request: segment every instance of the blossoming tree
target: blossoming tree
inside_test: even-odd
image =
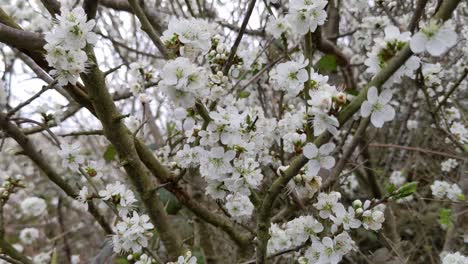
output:
[[[456,0],[427,1],[335,0],[247,0],[231,1],[43,0],[39,1],[1,0],[0,19],[1,65],[0,110],[0,263],[259,263],[468,263],[468,209],[464,194],[468,191],[467,167],[468,133],[466,128],[468,56],[467,2]]]

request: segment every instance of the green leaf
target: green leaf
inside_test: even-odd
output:
[[[438,223],[444,227],[446,228],[450,228],[452,225],[452,214],[451,209],[445,208],[441,208],[439,212],[439,216]]]
[[[247,91],[240,91],[238,94],[238,98],[242,98],[241,99],[249,97],[251,93]]]
[[[327,54],[324,56],[317,62],[316,67],[319,73],[324,73],[329,72],[336,71],[337,67],[337,63],[335,55]]]
[[[392,193],[396,190],[396,186],[393,184],[391,182],[387,188],[387,193]]]
[[[169,214],[175,215],[182,207],[181,203],[179,203],[178,199],[170,192],[164,188],[160,188],[157,192],[161,200],[166,206],[166,212]]]
[[[396,194],[392,197],[396,200],[409,196],[415,192],[417,188],[417,183],[419,182],[409,182],[411,183],[407,183],[398,189]]]
[[[111,143],[106,149],[103,155],[103,157],[106,161],[110,161],[115,160],[117,152],[115,148]]]

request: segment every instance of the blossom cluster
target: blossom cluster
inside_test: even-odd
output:
[[[126,252],[141,252],[143,247],[147,247],[149,239],[152,235],[151,231],[153,230],[154,226],[149,221],[149,217],[146,215],[140,215],[134,210],[130,216],[124,216],[121,221],[116,224],[114,229],[115,233],[112,237],[113,248],[115,252],[119,253],[123,251]]]
[[[303,257],[299,258],[299,263],[338,263],[347,253],[356,248],[355,244],[348,232],[352,229],[356,229],[362,226],[364,229],[377,231],[381,229],[384,218],[383,211],[385,206],[372,206],[371,201],[367,200],[364,204],[359,200],[353,201],[353,206],[346,209],[344,205],[340,202],[341,194],[337,192],[332,192],[328,193],[319,193],[317,197],[317,203],[312,205],[318,210],[320,219],[316,219],[311,215],[301,216],[294,219],[281,225],[276,224],[272,224],[269,231],[271,237],[268,243],[268,252],[274,253],[300,246],[310,240],[311,244],[306,250]],[[331,228],[324,229],[327,226],[331,226]]]
[[[454,183],[455,184],[451,184],[445,181],[436,180],[430,187],[432,192],[433,196],[438,199],[442,199],[446,197],[451,200],[454,201],[463,201],[465,198],[462,191],[458,185]]]
[[[463,255],[459,252],[456,252],[452,253],[446,253],[441,255],[444,257],[441,257],[442,264],[461,264],[468,263],[468,257],[464,255]]]
[[[91,31],[95,25],[95,20],[87,20],[87,16],[82,7],[77,7],[71,10],[65,7],[61,7],[61,15],[57,15],[56,25],[53,30],[46,33],[45,38],[47,43],[44,47],[47,52],[46,59],[48,63],[53,69],[50,74],[56,77],[59,85],[63,86],[69,83],[76,84],[80,74],[86,71],[88,57],[84,49],[87,44],[94,44],[97,40],[97,35]]]
[[[211,49],[211,40],[214,34],[214,30],[213,25],[202,19],[197,19],[193,18],[189,19],[184,19],[172,18],[169,22],[168,29],[163,32],[161,39],[168,48],[177,50],[182,56],[194,59],[199,54],[205,54]]]
[[[276,38],[280,38],[281,34],[291,32],[298,35],[304,35],[309,32],[313,32],[320,26],[324,24],[327,16],[325,9],[328,1],[322,0],[315,1],[295,0],[291,0],[289,3],[289,12],[286,16],[277,18],[271,21],[266,30]]]

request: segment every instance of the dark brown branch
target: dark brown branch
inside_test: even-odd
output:
[[[255,6],[256,0],[251,0],[248,7],[247,11],[241,26],[240,30],[230,51],[225,67],[223,71],[224,75],[228,75],[230,68],[231,67],[237,52],[238,47],[241,41],[244,34],[251,15]]]

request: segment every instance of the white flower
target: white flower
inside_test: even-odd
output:
[[[270,239],[268,240],[267,251],[269,253],[274,253],[285,249],[289,249],[291,246],[291,242],[290,238],[286,232],[286,231],[282,229],[276,224],[272,224],[269,229]]]
[[[307,143],[303,149],[303,153],[305,157],[309,159],[308,163],[305,165],[307,166],[306,175],[311,176],[316,176],[319,171],[321,167],[328,170],[332,168],[335,164],[335,159],[329,155],[333,150],[335,148],[335,144],[329,143],[322,145],[319,149],[312,143]]]
[[[247,158],[243,159],[238,159],[234,161],[234,170],[232,174],[232,178],[237,178],[241,177],[253,188],[257,188],[260,184],[263,178],[260,167],[259,168],[259,163],[254,160],[256,159],[250,158]]]
[[[445,256],[441,257],[442,261],[442,264],[464,264],[468,263],[468,257],[463,255],[459,252],[454,252],[456,253],[440,254]]]
[[[337,228],[342,225],[344,230],[347,230],[358,228],[361,226],[361,221],[355,217],[355,211],[352,207],[348,207],[348,211],[346,211],[343,206],[343,208],[339,207],[335,212],[336,216],[332,215],[331,214],[330,219],[333,221],[332,232],[336,232]]]
[[[306,216],[301,216],[294,219],[285,224],[285,229],[286,233],[291,239],[292,246],[298,246],[307,241],[310,237],[312,240],[317,238],[317,234],[323,231],[324,229],[323,225],[312,216],[308,215]]]
[[[327,219],[328,217],[329,219],[332,214],[336,214],[341,211],[345,211],[343,204],[339,203],[339,199],[341,198],[341,194],[338,192],[330,192],[329,194],[325,193],[319,193],[318,197],[317,198],[317,203],[313,204],[313,205],[316,209],[320,211],[319,216],[323,219]]]
[[[437,180],[430,186],[432,193],[432,194],[435,198],[439,199],[443,199],[446,195],[449,188],[450,188],[450,184],[444,181],[441,181]]]
[[[38,229],[34,228],[26,228],[22,230],[21,229],[20,236],[19,235],[21,242],[27,245],[29,245],[39,238],[39,233]]]
[[[459,142],[463,144],[467,144],[468,142],[468,130],[464,125],[463,123],[459,122],[455,122],[451,125],[450,130],[450,131],[459,141]]]
[[[172,18],[168,24],[168,29],[164,31],[161,40],[167,44],[171,44],[176,38],[184,45],[181,48],[181,55],[191,55],[188,57],[194,57],[190,54],[193,50],[196,54],[200,52],[204,54],[208,52],[211,46],[211,39],[214,34],[213,26],[206,21],[201,19],[197,19],[193,18],[189,19],[184,19]]]
[[[61,7],[61,14],[57,16],[57,24],[50,32],[45,33],[45,39],[48,43],[43,47],[47,51],[46,60],[53,70],[49,71],[51,75],[56,77],[59,85],[63,86],[69,83],[76,84],[80,74],[84,72],[88,58],[86,54],[82,49],[88,44],[94,44],[97,40],[97,36],[92,31],[96,22],[92,19],[88,21],[86,13],[80,6],[70,11],[65,7]]]
[[[389,179],[389,182],[397,187],[401,186],[406,182],[406,178],[401,171],[393,171]]]
[[[441,163],[441,170],[445,172],[449,172],[458,166],[458,164],[457,160],[453,159],[448,159]]]
[[[385,122],[393,120],[395,116],[395,111],[392,106],[388,104],[391,100],[392,94],[391,90],[386,89],[379,95],[376,87],[370,87],[367,94],[367,100],[362,103],[361,110],[361,117],[367,117],[371,116],[371,121],[374,126],[378,128],[381,128]]]
[[[319,111],[323,111],[328,112],[331,108],[333,103],[333,99],[337,99],[335,98],[340,94],[336,88],[336,87],[328,84],[328,76],[324,76],[315,72],[311,72],[310,77],[309,88],[309,95],[310,99],[306,102],[312,107],[312,112]]]
[[[239,219],[247,217],[252,215],[252,214],[254,207],[250,200],[247,196],[240,194],[231,194],[226,197],[226,202],[225,206],[229,214],[233,217]]]
[[[126,217],[130,211],[133,207],[133,204],[137,201],[133,192],[130,190],[123,184],[118,181],[114,184],[110,184],[106,185],[106,189],[99,191],[99,195],[102,200],[108,201],[112,203],[117,206],[117,211],[118,209],[120,217]]]
[[[336,137],[337,135],[338,137],[339,130],[338,132],[339,123],[338,119],[334,116],[321,111],[316,111],[312,114],[314,114],[313,124],[314,136],[318,136],[322,134],[323,132],[327,131],[329,132]]]
[[[345,232],[344,232],[333,238],[327,237],[323,237],[322,241],[316,240],[312,241],[312,245],[308,249],[305,254],[305,257],[309,261],[305,263],[316,263],[331,264],[335,264],[339,263],[344,255],[351,251],[354,245],[354,242],[349,235]]]
[[[175,159],[178,163],[178,165],[182,168],[194,168],[198,166],[200,162],[200,153],[204,150],[200,147],[195,147],[191,148],[188,144],[185,144],[183,148],[176,153]]]
[[[206,178],[214,180],[222,178],[226,173],[230,173],[234,170],[230,162],[234,159],[235,153],[232,149],[225,152],[223,147],[213,147],[210,152],[205,152],[201,159],[200,173]]]
[[[90,194],[87,187],[85,185],[79,192],[79,193],[76,199],[82,204],[84,205],[87,210],[88,207],[88,201],[90,198]]]
[[[284,17],[277,17],[279,18],[274,18],[268,22],[267,26],[266,27],[266,31],[270,34],[276,39],[280,38],[283,33],[286,33],[291,30],[291,26],[289,24],[288,20]]]
[[[20,206],[23,213],[28,216],[34,216],[36,217],[41,215],[44,214],[47,208],[47,205],[45,200],[41,198],[35,197],[28,197],[21,202]]]
[[[192,63],[191,63],[189,59],[182,57],[176,58],[178,59],[168,61],[164,66],[160,74],[161,78],[160,85],[164,92],[169,96],[176,106],[187,107],[185,108],[193,107],[197,98],[203,95],[207,80],[203,68],[198,67]]]
[[[283,63],[279,64],[271,73],[271,78],[275,80],[281,90],[285,91],[288,97],[292,98],[298,95],[300,91],[304,88],[304,84],[308,79],[308,74],[305,68],[308,64],[308,60],[301,56],[298,61],[290,61]]]
[[[193,257],[191,251],[187,251],[187,253],[183,256],[179,256],[177,262],[169,262],[166,264],[195,264],[197,263],[197,259],[194,255]]]
[[[71,258],[71,264],[78,264],[82,261],[80,261],[80,256],[78,255],[72,255]]]
[[[49,251],[50,252],[45,252],[35,255],[32,260],[34,264],[49,264],[51,259],[51,252]]]
[[[431,55],[436,56],[440,56],[445,52],[451,47],[456,44],[457,39],[457,35],[450,24],[451,23],[446,23],[441,26],[434,21],[432,21],[413,36],[410,42],[410,46],[411,50],[415,53],[421,53],[427,50]]]
[[[115,234],[112,237],[114,252],[119,253],[123,251],[128,252],[141,252],[142,247],[148,247],[148,241],[152,234],[150,231],[154,228],[153,224],[149,223],[149,218],[147,215],[143,215],[139,216],[137,212],[133,211],[132,217],[123,216],[122,221],[118,222],[114,229]]]
[[[78,170],[79,166],[84,163],[85,160],[83,155],[80,154],[81,148],[81,144],[78,142],[76,142],[72,144],[63,144],[62,143],[61,148],[58,152],[58,154],[62,159],[62,165],[64,168],[68,168],[75,171]]]
[[[387,26],[385,29],[385,39],[376,39],[375,44],[364,63],[368,67],[366,71],[375,75],[376,74],[386,67],[387,63],[403,48],[410,39],[410,32],[405,32],[401,33],[397,27],[393,26]],[[394,83],[400,83],[402,76],[412,77],[414,75],[414,71],[418,69],[420,64],[420,59],[416,56],[411,56],[389,79],[384,85],[384,88]]]
[[[453,201],[462,201],[465,199],[461,189],[457,184],[452,184],[447,190],[447,198]]]
[[[300,0],[291,0],[290,3],[290,9],[288,14],[286,18],[291,26],[293,32],[300,35],[304,35],[308,32],[314,32],[318,26],[323,25],[325,22],[327,15],[326,11],[324,10],[326,5],[327,5],[327,1],[321,0],[314,1]]]
[[[371,209],[373,210],[367,210],[363,212],[362,217],[362,224],[365,229],[368,229],[376,231],[381,229],[382,227],[382,223],[385,221],[384,214],[382,211],[375,209]]]

